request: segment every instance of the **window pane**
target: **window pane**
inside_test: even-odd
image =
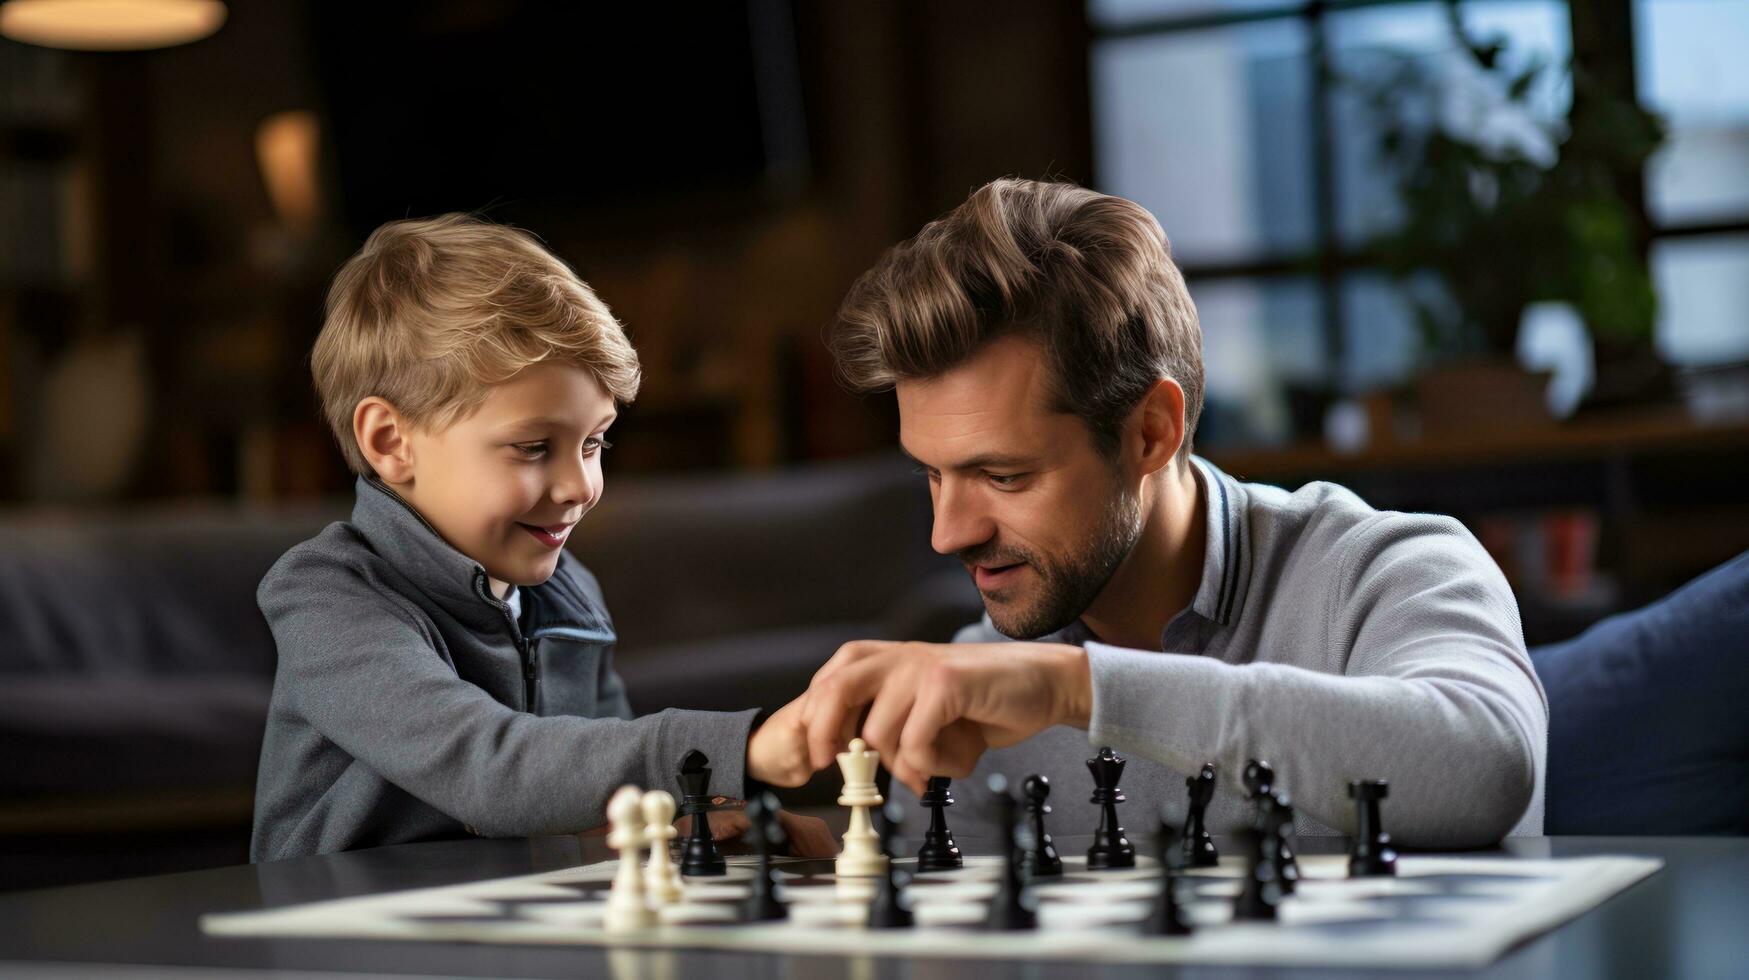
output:
[[[1189,284],[1203,330],[1203,357],[1205,368],[1205,420],[1199,427],[1198,444],[1227,447],[1288,442],[1294,431],[1291,390],[1322,388],[1326,361],[1316,282],[1305,277],[1278,279],[1231,279],[1199,280]]]
[[[1357,273],[1346,277],[1342,285],[1343,325],[1343,375],[1340,386],[1355,394],[1408,381],[1424,360],[1425,349],[1417,316],[1418,302],[1436,301],[1442,293],[1437,279],[1430,274],[1402,282],[1382,273]]]
[[[1749,235],[1721,235],[1656,241],[1651,252],[1651,266],[1659,303],[1657,345],[1662,355],[1672,364],[1694,366],[1749,360]]]
[[[1505,0],[1493,3],[1470,3],[1458,8],[1467,34],[1475,40],[1503,39],[1503,71],[1482,73],[1452,35],[1443,3],[1416,3],[1364,8],[1334,13],[1327,20],[1333,69],[1346,82],[1337,86],[1332,106],[1338,234],[1345,245],[1357,245],[1397,227],[1403,220],[1392,177],[1380,156],[1381,122],[1365,105],[1359,93],[1379,89],[1406,60],[1435,82],[1440,96],[1425,101],[1428,119],[1435,113],[1447,130],[1488,146],[1517,149],[1536,160],[1554,161],[1554,143],[1540,128],[1563,120],[1570,101],[1570,89],[1560,69],[1570,54],[1570,33],[1566,4],[1549,0]],[[1524,70],[1537,60],[1554,68],[1543,73],[1530,91],[1528,111],[1503,110],[1504,90],[1499,76]]]
[[[1241,261],[1272,253],[1310,249],[1314,243],[1309,130],[1307,33],[1303,21],[1293,19],[1250,25],[1099,42],[1094,45],[1092,63],[1096,158],[1100,189],[1143,203],[1160,220],[1182,264]]]
[[[1647,208],[1655,222],[1666,225],[1749,216],[1749,58],[1749,4],[1698,0],[1641,0],[1636,5],[1636,65],[1641,102],[1665,116],[1670,128],[1669,141],[1649,163],[1647,178]]]
[[[1291,4],[1293,0],[1089,0],[1087,8],[1090,22],[1099,27],[1122,27],[1145,21],[1167,18],[1284,8]]]

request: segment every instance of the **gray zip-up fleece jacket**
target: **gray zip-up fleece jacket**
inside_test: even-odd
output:
[[[1189,607],[1175,613],[1153,651],[1103,644],[1079,621],[1047,640],[1083,646],[1090,664],[1094,703],[1088,731],[1055,727],[1014,746],[986,753],[952,813],[955,829],[971,836],[993,833],[982,780],[988,772],[1004,772],[1012,783],[1033,772],[1051,779],[1052,833],[1090,834],[1099,821],[1086,762],[1097,746],[1112,745],[1130,760],[1120,785],[1130,801],[1119,812],[1135,834],[1150,833],[1162,808],[1180,823],[1187,809],[1185,779],[1207,761],[1218,765],[1217,795],[1207,814],[1211,832],[1228,833],[1250,821],[1240,776],[1248,758],[1267,759],[1296,808],[1295,831],[1309,835],[1352,834],[1356,822],[1346,783],[1358,779],[1388,779],[1381,820],[1398,844],[1449,849],[1490,845],[1507,835],[1541,835],[1548,721],[1547,701],[1525,648],[1516,602],[1503,575],[1467,529],[1450,517],[1375,510],[1340,485],[1313,482],[1294,492],[1238,481],[1198,457],[1193,466],[1203,497],[1206,534],[1200,586]],[[987,618],[960,631],[959,642],[1004,641]],[[910,793],[896,783],[892,792],[909,802]]]
[[[257,861],[459,835],[518,836],[575,832],[603,824],[606,801],[619,786],[672,787],[679,757],[696,747],[711,757],[714,790],[739,795],[747,740],[755,714],[668,710],[635,719],[611,658],[616,637],[594,577],[567,552],[547,582],[522,589],[522,622],[491,594],[484,568],[446,543],[410,505],[379,481],[360,477],[351,522],[337,522],[287,552],[262,580],[257,600],[276,640],[278,663],[258,775],[251,857]]]

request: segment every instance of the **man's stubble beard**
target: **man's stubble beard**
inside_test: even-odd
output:
[[[1116,487],[1084,548],[1056,560],[1027,550],[992,543],[958,553],[966,564],[1019,561],[1028,563],[1039,576],[1038,598],[1023,607],[1008,611],[1000,608],[1005,597],[998,591],[995,600],[985,595],[985,607],[995,628],[1003,635],[1015,640],[1029,640],[1056,633],[1076,621],[1092,604],[1136,546],[1142,534],[1140,496]]]

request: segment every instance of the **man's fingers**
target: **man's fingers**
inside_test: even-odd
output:
[[[854,733],[861,707],[875,698],[896,658],[870,656],[846,666],[810,688],[809,699],[810,716],[807,721],[807,736],[811,761],[817,770],[831,764],[836,754],[848,740],[846,733]]]

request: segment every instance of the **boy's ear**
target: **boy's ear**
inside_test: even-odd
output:
[[[366,461],[384,481],[393,484],[407,483],[412,477],[414,468],[413,450],[409,438],[410,426],[390,402],[378,396],[369,396],[358,403],[354,410],[353,425],[355,439]]]

